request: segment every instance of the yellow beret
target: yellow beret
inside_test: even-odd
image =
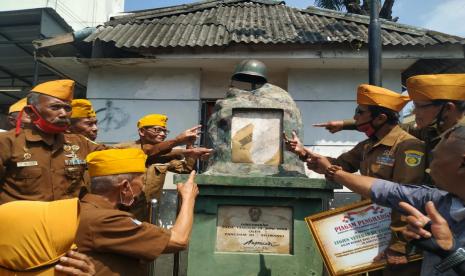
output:
[[[47,95],[66,101],[71,101],[73,98],[73,94],[75,82],[72,80],[67,79],[59,80],[45,82],[37,85],[30,91]]]
[[[409,95],[412,100],[435,100],[439,99],[444,100],[456,100],[465,101],[465,74],[438,74],[434,75],[419,75],[408,78],[406,83]]]
[[[126,149],[113,149],[91,152],[86,159],[90,176],[93,177],[119,174],[145,172],[146,168],[145,167],[146,156],[142,150],[137,148],[130,148]]]
[[[9,107],[9,111],[8,113],[10,114],[14,112],[20,112],[27,104],[27,98],[23,98],[13,104]]]
[[[384,88],[372,85],[365,84],[361,84],[358,88],[357,95],[357,103],[363,105],[381,106],[392,110],[398,112],[411,100],[408,96],[400,95],[400,94]]]
[[[86,99],[75,99],[71,101],[72,111],[71,118],[83,118],[96,117],[96,114],[94,110],[90,101]]]
[[[148,126],[157,126],[166,127],[168,118],[166,115],[162,114],[150,114],[143,117],[138,121],[137,126],[139,128],[145,127]]]
[[[66,252],[75,247],[73,243],[75,238],[79,221],[79,203],[77,198],[49,202],[31,201],[15,201],[0,205],[0,246],[1,250],[0,267],[0,275],[19,275],[7,270],[25,271],[33,269],[37,269],[35,275],[44,275],[39,273],[44,266],[43,271],[54,271],[54,267],[48,266],[57,262]]]

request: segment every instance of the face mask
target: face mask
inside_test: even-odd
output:
[[[38,128],[44,132],[53,134],[66,132],[65,131],[67,130],[68,126],[57,126],[46,121],[38,112],[34,106],[30,105],[29,106],[34,113],[34,114],[39,118],[32,122],[37,128]]]
[[[373,127],[372,122],[373,121],[368,121],[368,122],[360,124],[356,126],[357,130],[366,134],[367,137],[372,138],[376,133],[376,129]]]
[[[131,193],[131,199],[129,202],[125,202],[124,203],[122,194],[120,191],[120,204],[125,207],[131,207],[135,200],[135,198],[131,187],[129,184],[129,189]]]

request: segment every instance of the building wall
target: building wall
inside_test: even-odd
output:
[[[290,69],[288,76],[288,91],[292,96],[301,110],[304,126],[304,144],[318,153],[328,156],[336,157],[342,153],[348,151],[356,144],[366,138],[363,134],[356,131],[342,131],[333,135],[323,128],[312,127],[312,124],[329,121],[329,120],[352,119],[356,105],[356,90],[359,84],[364,83],[368,83],[368,71],[360,69]],[[401,91],[401,70],[387,70],[383,72],[383,86],[394,91]],[[308,172],[310,177],[322,177],[322,176],[312,172]]]
[[[93,27],[108,21],[110,15],[113,15],[124,11],[124,0],[78,0],[80,1],[72,0],[23,0],[19,1],[11,0],[1,0],[0,11],[4,11],[39,8],[50,7],[56,10],[74,30],[79,30],[88,27]]]
[[[162,69],[133,67],[117,68],[113,67],[104,67],[91,69],[88,82],[87,96],[93,103],[99,122],[99,131],[98,140],[107,143],[135,140],[138,136],[136,127],[138,119],[147,114],[154,113],[160,113],[167,114],[169,118],[168,123],[171,137],[190,127],[197,125],[199,120],[200,69]]]

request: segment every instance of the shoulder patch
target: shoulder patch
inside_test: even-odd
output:
[[[136,219],[131,218],[132,222],[136,225],[138,226],[142,224],[142,222]]]
[[[411,166],[409,167],[414,167],[418,166],[421,162],[422,158],[424,155],[424,153],[416,150],[408,150],[406,151],[405,152],[405,161],[406,165]]]

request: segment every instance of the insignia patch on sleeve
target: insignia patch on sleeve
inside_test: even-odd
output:
[[[136,224],[138,226],[142,224],[142,222],[136,219],[131,219],[135,225]]]
[[[421,162],[421,160],[424,155],[424,153],[419,151],[413,150],[407,150],[409,151],[405,151],[405,161],[406,165],[411,166],[409,167],[414,167],[418,166]]]

